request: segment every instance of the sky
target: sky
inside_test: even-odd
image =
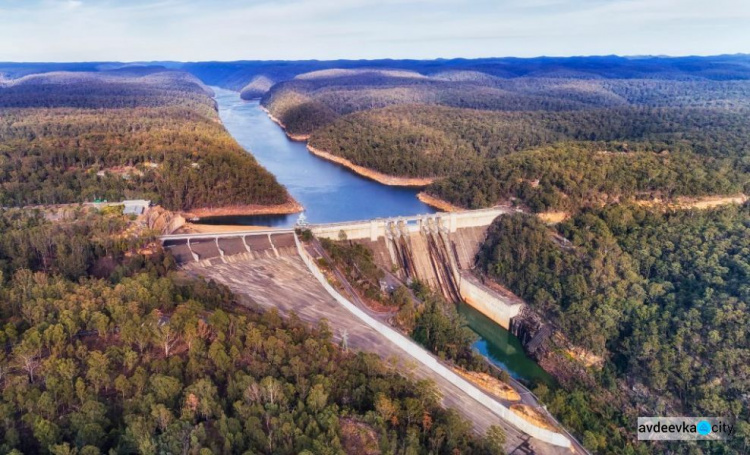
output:
[[[750,52],[750,0],[192,0],[0,0],[0,61],[144,61],[163,60],[196,61],[218,60],[426,58],[597,55],[706,55]]]

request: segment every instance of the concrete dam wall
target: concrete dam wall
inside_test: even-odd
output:
[[[506,295],[481,283],[471,272],[477,252],[485,237],[487,228],[497,216],[508,213],[507,209],[493,209],[467,212],[372,220],[367,222],[343,223],[333,225],[315,226],[311,229],[316,236],[337,240],[344,238],[365,245],[373,251],[376,263],[382,268],[391,272],[401,280],[407,282],[419,280],[442,294],[447,299],[453,302],[464,301],[504,328],[510,329],[512,318],[518,315],[523,307],[523,303],[511,295]]]
[[[368,239],[375,242],[379,237],[384,237],[393,230],[393,225],[400,225],[399,229],[406,229],[412,232],[417,232],[426,224],[434,225],[448,232],[454,232],[458,229],[472,227],[485,227],[491,224],[496,217],[511,212],[506,208],[489,208],[491,209],[472,210],[461,212],[441,213],[384,219],[383,218],[361,221],[314,225],[309,227],[316,237],[338,240],[343,232],[348,240]]]
[[[459,212],[315,225],[309,227],[315,236],[335,240],[345,238],[365,245],[373,251],[376,263],[405,282],[419,280],[439,292],[451,302],[464,301],[504,328],[511,329],[511,319],[520,313],[524,305],[517,299],[484,285],[471,273],[477,252],[485,237],[487,228],[495,218],[512,211],[506,208],[487,209]],[[292,229],[270,229],[265,231],[252,231],[232,233],[170,235],[162,236],[164,246],[170,249],[180,264],[211,265],[238,261],[295,255]]]

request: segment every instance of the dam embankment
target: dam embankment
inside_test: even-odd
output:
[[[448,300],[456,303],[464,301],[497,324],[509,330],[512,318],[520,313],[523,303],[509,294],[505,295],[485,285],[472,274],[475,256],[486,235],[486,230],[495,218],[511,211],[507,208],[501,208],[436,214],[314,226],[310,229],[316,236],[333,240],[346,239],[365,245],[373,251],[376,265],[392,272],[404,282],[419,280],[439,292]]]
[[[519,417],[508,408],[512,404],[493,396],[457,375],[437,359],[415,343],[367,314],[335,291],[317,268],[315,262],[303,248],[291,230],[270,230],[233,233],[176,235],[162,237],[166,248],[170,248],[187,273],[225,284],[237,294],[245,304],[277,309],[284,314],[295,313],[303,320],[313,323],[326,319],[333,330],[334,336],[352,349],[374,352],[385,358],[396,359],[399,370],[407,372],[418,379],[432,379],[441,391],[444,406],[454,407],[473,423],[478,432],[483,432],[492,425],[502,425],[508,437],[506,447],[510,451],[519,449],[527,453],[554,454],[567,453],[571,441],[560,432],[538,427]]]

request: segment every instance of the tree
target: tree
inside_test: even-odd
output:
[[[85,377],[92,383],[94,390],[98,392],[103,386],[108,390],[110,379],[109,369],[110,363],[107,355],[98,351],[92,351],[88,353],[87,363],[88,369]]]
[[[504,446],[506,441],[506,436],[505,432],[501,427],[496,425],[492,425],[487,430],[485,438],[487,442],[490,453],[498,455],[502,455],[505,454]]]
[[[159,345],[164,353],[164,357],[169,357],[179,340],[179,335],[171,326],[168,322],[160,321],[154,323],[153,328],[153,335],[155,340]]]

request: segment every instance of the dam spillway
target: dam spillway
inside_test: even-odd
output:
[[[224,284],[239,296],[238,304],[277,310],[284,314],[295,314],[303,321],[314,323],[324,320],[333,328],[333,336],[342,343],[345,338],[348,348],[373,351],[382,357],[397,361],[400,368],[407,369],[418,378],[428,378],[435,381],[441,391],[443,405],[456,408],[472,421],[477,431],[484,432],[489,426],[500,424],[504,429],[512,446],[529,445],[534,453],[562,454],[570,444],[563,434],[537,427],[521,419],[504,407],[513,404],[484,395],[476,386],[457,378],[435,358],[407,338],[388,335],[376,329],[339,302],[315,264],[315,258],[302,247],[293,230],[285,229],[270,230],[172,235],[161,237],[164,247],[172,251],[186,273]],[[410,273],[435,276],[432,281],[442,286],[454,286],[453,290],[445,292],[464,293],[467,280],[461,276],[466,270],[460,270],[461,256],[457,251],[464,249],[464,265],[480,245],[488,225],[459,227],[457,222],[452,225],[434,217],[410,217],[413,219],[391,219],[352,223],[351,230],[344,224],[333,226],[311,226],[311,230],[327,232],[335,239],[358,231],[361,224],[383,226],[383,235],[375,238],[375,243],[383,246],[380,257],[391,259],[389,248],[399,247],[403,258],[412,263]],[[363,236],[353,241],[373,244],[372,240]],[[466,222],[472,217],[453,217]],[[488,218],[484,214],[476,219]]]
[[[376,264],[395,275],[404,282],[419,280],[441,294],[448,300],[454,302],[464,301],[505,329],[511,329],[511,320],[520,313],[525,305],[519,299],[489,283],[485,284],[472,273],[475,257],[485,237],[487,229],[495,218],[513,212],[510,208],[497,207],[489,209],[465,211],[314,225],[307,226],[316,237],[337,240],[345,239],[365,245],[373,251]],[[294,235],[292,229],[270,229],[261,231],[248,231],[232,233],[169,235],[161,238],[165,246],[171,250],[181,265],[192,263],[213,264],[233,262],[239,260],[273,257],[282,254],[292,254],[291,241]]]

